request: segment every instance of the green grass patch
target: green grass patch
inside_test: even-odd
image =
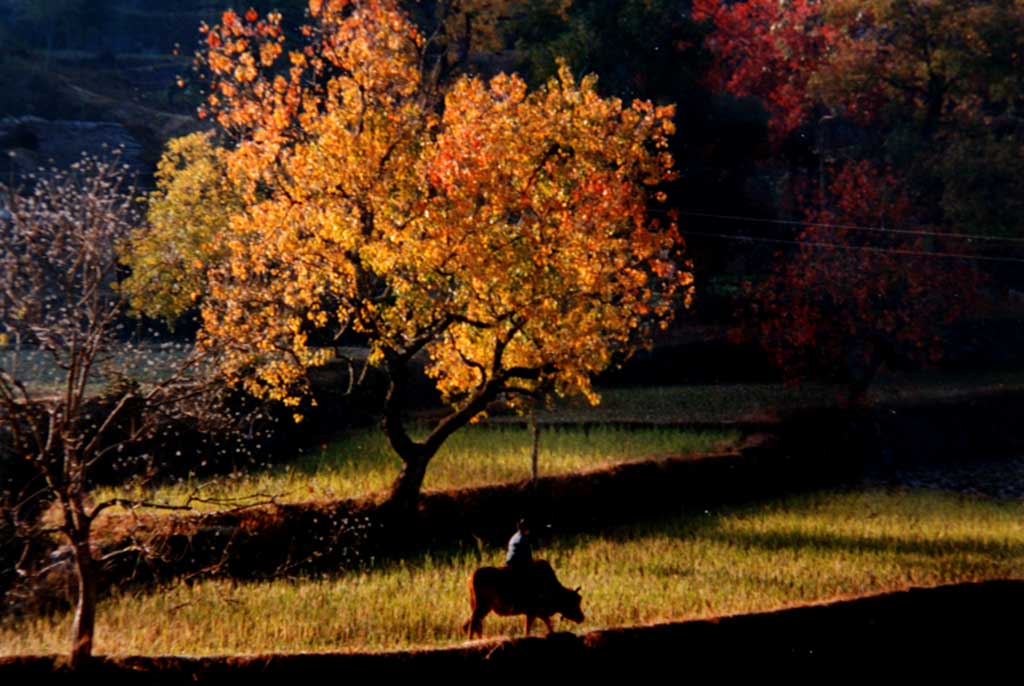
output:
[[[1024,577],[1024,502],[974,499],[941,492],[871,490],[794,497],[766,504],[674,516],[597,533],[570,536],[540,545],[537,555],[551,560],[564,584],[583,586],[585,620],[581,630],[760,611],[845,596],[960,581]],[[343,576],[255,582],[210,581],[143,594],[121,593],[100,602],[96,650],[102,654],[223,654],[277,652],[382,650],[457,644],[463,640],[459,627],[469,614],[466,578],[477,564],[500,564],[502,551],[490,548],[444,551],[395,564],[373,566]],[[0,655],[65,652],[70,616],[62,614],[32,619],[0,621]],[[497,619],[493,615],[485,621],[485,636],[522,634],[521,618]]]
[[[280,502],[359,497],[386,490],[397,475],[401,464],[379,429],[356,430],[286,464],[209,479],[185,479],[153,487],[129,484],[126,491],[134,497],[168,503],[182,503],[193,493],[209,499],[235,499],[256,494],[271,494]],[[695,431],[670,428],[630,428],[603,426],[590,429],[559,427],[541,430],[539,472],[542,476],[572,472],[658,456],[701,453],[729,448],[740,436],[734,431]],[[468,426],[451,437],[428,467],[425,488],[431,490],[477,486],[528,479],[531,474],[531,434],[523,426]],[[103,488],[94,495],[98,500],[124,493],[125,489]]]
[[[548,411],[538,413],[538,418],[546,422],[639,422],[652,424],[708,423],[755,421],[772,421],[789,412],[800,410],[837,407],[845,402],[850,391],[847,386],[817,382],[806,382],[798,386],[762,383],[628,387],[600,389],[601,403],[593,407],[580,398],[561,401]],[[976,372],[929,371],[881,374],[867,393],[867,402],[881,404],[913,403],[943,400],[995,391],[1024,389],[1024,373],[1016,371]]]
[[[174,373],[175,369],[179,368],[190,352],[190,346],[176,343],[158,344],[147,343],[138,345],[119,345],[115,352],[99,357],[87,384],[89,393],[99,393],[108,387],[112,379],[126,376],[142,383],[157,382]],[[62,393],[67,382],[67,372],[59,366],[50,353],[34,348],[17,348],[0,346],[0,367],[26,386],[30,394],[37,399]]]

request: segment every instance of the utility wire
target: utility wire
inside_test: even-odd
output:
[[[892,248],[884,248],[872,246],[853,246],[834,243],[780,239],[767,238],[754,236],[692,231],[681,231],[683,236],[697,236],[730,240],[805,246],[846,251],[858,251],[919,257],[934,257],[1008,263],[1024,263],[1024,259],[928,251],[920,251]]]
[[[923,236],[943,237],[987,241],[1024,243],[1024,238],[1014,237],[999,237],[986,235],[901,229],[844,224],[834,224],[793,220],[761,218],[737,215],[726,215],[676,210],[679,215],[694,217],[709,218],[767,224],[791,225],[809,227],[843,229],[870,232]]]

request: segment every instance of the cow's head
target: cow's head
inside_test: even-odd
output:
[[[565,589],[562,601],[562,606],[558,612],[566,619],[580,624],[584,619],[584,614],[581,607],[582,598],[580,592],[581,586],[573,590]]]

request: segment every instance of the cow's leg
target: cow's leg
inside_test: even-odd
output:
[[[546,626],[549,634],[553,633],[554,630],[550,616],[543,616],[542,619]]]
[[[489,610],[481,608],[475,608],[469,622],[469,638],[472,639],[475,635],[482,638],[482,623],[484,618],[489,614]]]
[[[536,617],[527,613],[525,623],[525,635],[529,636],[532,625]]]

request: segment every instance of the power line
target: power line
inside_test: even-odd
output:
[[[725,215],[677,210],[679,215],[767,224],[775,224],[822,228],[830,228],[882,233],[953,238],[988,241],[1024,243],[1024,238],[1014,237],[1001,237],[973,234],[964,234],[958,233],[876,227],[848,224],[836,224],[777,219],[761,218],[737,215]]]
[[[730,240],[806,246],[837,250],[858,251],[919,257],[933,257],[1008,263],[1024,263],[1024,259],[999,257],[930,251],[920,251],[892,248],[884,248],[872,246],[853,246],[835,243],[766,238],[753,236],[691,231],[682,231],[683,236],[697,236]]]

